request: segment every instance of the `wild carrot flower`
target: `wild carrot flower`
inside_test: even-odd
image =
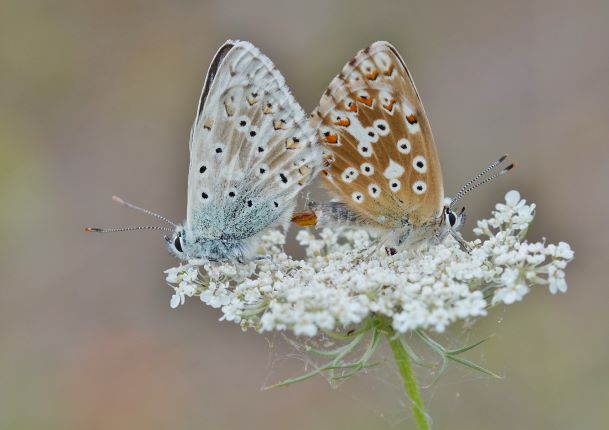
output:
[[[519,301],[536,285],[547,285],[551,293],[567,291],[564,268],[574,255],[568,244],[561,242],[557,245],[527,242],[524,237],[534,217],[535,205],[526,203],[515,190],[506,193],[505,202],[497,204],[491,218],[479,221],[473,232],[480,237],[471,243],[471,253],[463,252],[450,236],[442,244],[419,250],[405,250],[389,256],[382,250],[369,256],[375,240],[366,230],[324,229],[317,235],[309,230],[300,230],[297,241],[305,248],[307,260],[294,260],[283,252],[284,234],[273,230],[262,237],[259,253],[268,257],[244,265],[195,261],[166,271],[166,279],[175,292],[170,301],[173,308],[183,304],[187,297],[198,296],[203,303],[222,310],[224,319],[238,323],[244,328],[252,328],[258,331],[289,330],[296,335],[315,336],[321,331],[352,329],[372,315],[384,315],[390,319],[393,329],[400,333],[421,329],[431,329],[440,333],[455,321],[476,318],[486,315],[488,307],[499,303],[510,304]]]

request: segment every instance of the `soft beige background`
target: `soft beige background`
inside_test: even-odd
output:
[[[465,334],[460,326],[441,339],[451,345],[494,334],[494,338],[469,355],[506,377],[498,382],[453,366],[447,376],[424,393],[436,429],[597,429],[609,427],[608,205],[609,165],[609,4],[606,0],[566,1],[246,1],[11,1],[0,4],[0,276],[0,429],[389,429],[413,427],[394,370],[387,367],[353,379],[334,390],[320,378],[286,389],[263,392],[260,387],[282,375],[302,372],[302,363],[288,360],[276,337],[243,332],[194,300],[178,311],[168,308],[170,293],[160,272],[174,264],[157,233],[90,236],[81,231],[84,225],[125,225],[150,222],[149,218],[114,205],[108,197],[116,193],[179,221],[185,215],[187,140],[204,73],[217,47],[227,38],[250,39],[275,61],[306,110],[312,109],[332,77],[357,50],[380,38],[393,42],[407,60],[432,121],[449,193],[492,158],[507,150],[520,163],[517,170],[465,200],[472,220],[485,216],[508,189],[517,188],[539,208],[532,238],[570,242],[577,254],[568,271],[569,293],[553,297],[544,289],[534,290],[523,303],[497,310]]]

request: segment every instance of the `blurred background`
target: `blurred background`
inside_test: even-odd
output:
[[[185,216],[189,132],[205,71],[219,45],[228,38],[249,39],[275,62],[306,111],[312,110],[329,82],[356,51],[382,38],[395,44],[408,63],[431,119],[449,194],[495,156],[508,151],[520,166],[512,173],[466,198],[470,219],[464,234],[471,239],[474,220],[485,216],[513,187],[539,206],[531,240],[569,241],[577,255],[567,272],[569,293],[553,297],[544,289],[536,289],[521,303],[498,310],[466,332],[459,325],[439,339],[452,346],[495,335],[468,356],[506,377],[494,381],[453,365],[445,378],[423,392],[436,429],[593,429],[609,427],[609,288],[607,284],[609,198],[609,1],[551,1],[299,1],[27,1],[8,0],[0,4],[0,270],[0,429],[291,429],[392,429],[413,427],[395,369],[387,366],[347,381],[334,390],[321,377],[283,390],[260,391],[261,386],[304,371],[301,361],[290,360],[278,337],[244,333],[234,324],[218,321],[220,314],[194,299],[176,311],[169,308],[170,295],[161,271],[175,265],[158,233],[86,236],[84,225],[118,226],[149,223],[149,218],[111,203],[113,193],[179,221]]]

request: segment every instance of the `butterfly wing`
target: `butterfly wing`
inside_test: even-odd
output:
[[[250,43],[241,41],[227,41],[218,51],[208,71],[191,133],[188,190],[187,227],[202,239],[216,239],[237,240],[249,238],[268,227],[286,222],[291,214],[297,193],[312,180],[317,172],[321,150],[315,143],[315,134],[302,110],[291,94],[282,76],[269,59]]]
[[[401,227],[406,218],[411,225],[420,225],[439,215],[442,209],[443,191],[442,173],[430,126],[419,96],[407,67],[395,48],[387,42],[377,42],[359,52],[330,83],[311,119],[311,123],[318,131],[318,138],[325,148],[326,167],[322,172],[327,188],[370,224],[386,228]]]

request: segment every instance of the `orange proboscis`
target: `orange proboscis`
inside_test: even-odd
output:
[[[347,118],[343,118],[336,121],[335,120],[335,125],[342,126],[346,127],[350,125],[350,120]]]
[[[291,219],[292,222],[302,227],[309,227],[317,225],[317,217],[314,211],[302,211],[294,213]]]

